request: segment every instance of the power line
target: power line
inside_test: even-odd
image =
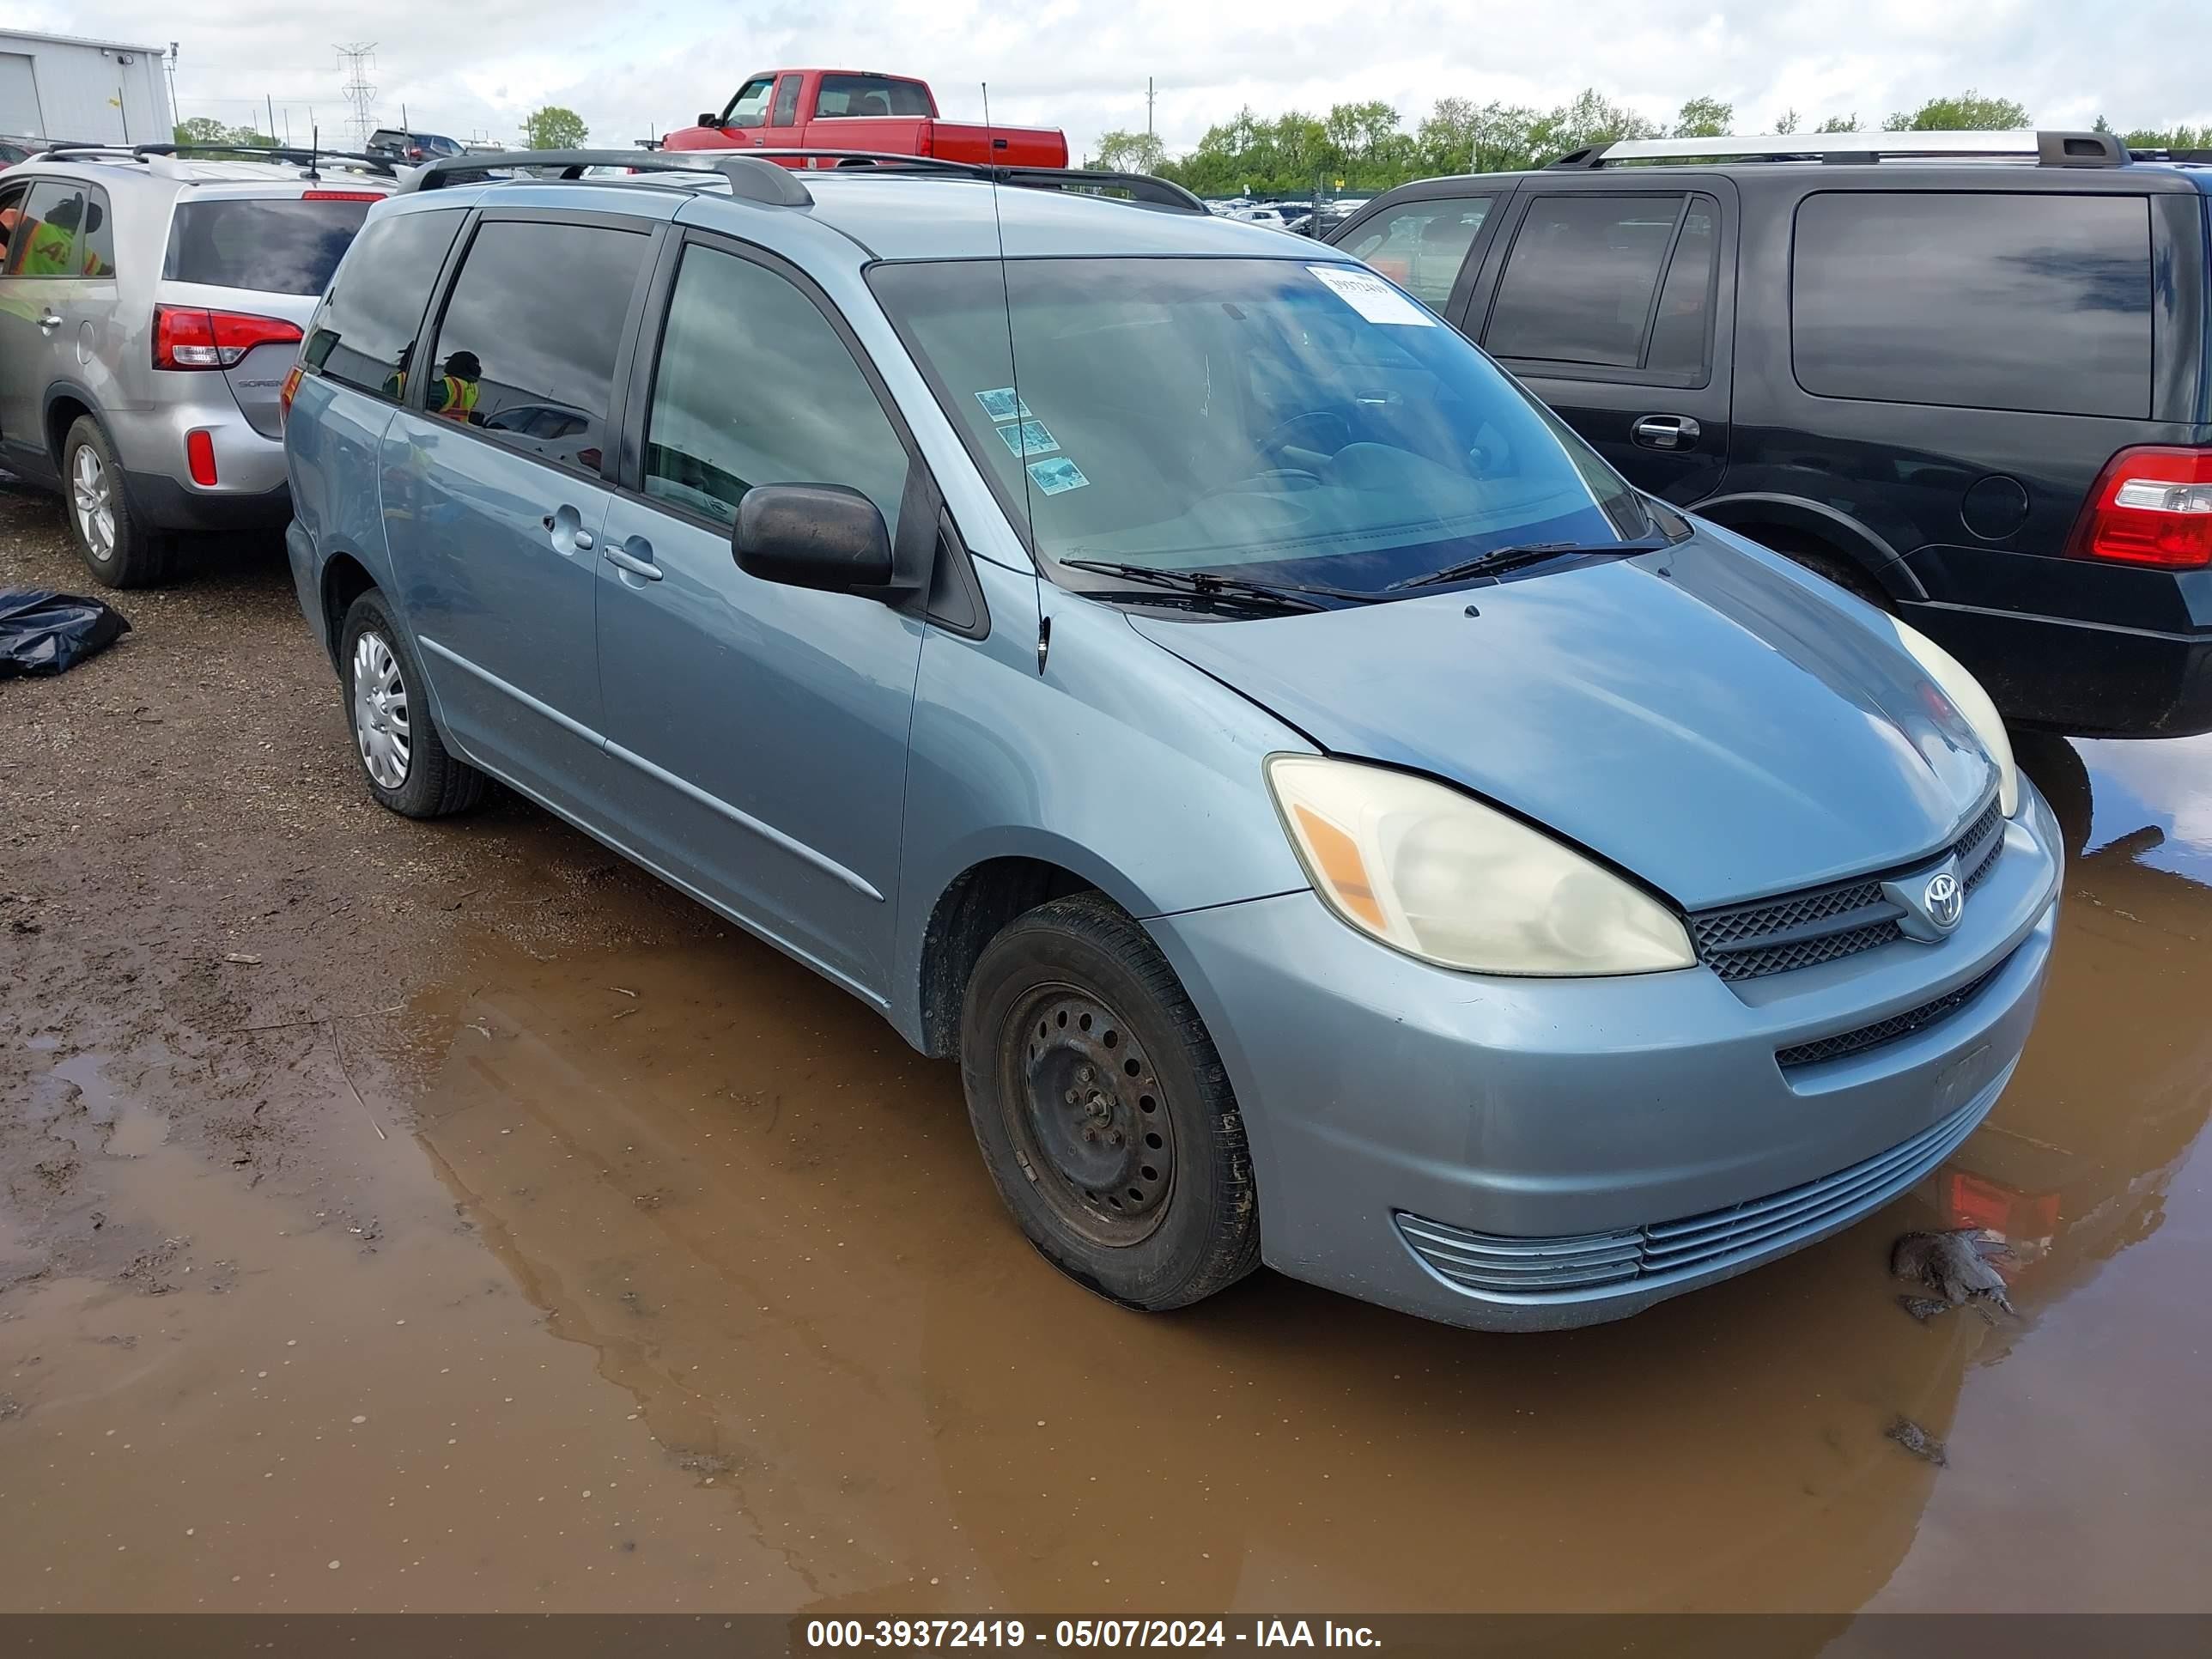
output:
[[[356,130],[357,146],[365,149],[375,123],[371,105],[378,88],[368,76],[374,65],[374,42],[336,46],[346,78],[342,89],[352,110],[351,120]]]

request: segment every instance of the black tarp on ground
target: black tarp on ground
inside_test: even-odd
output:
[[[46,590],[0,588],[0,680],[21,675],[55,675],[105,648],[131,628],[119,611],[100,600]]]

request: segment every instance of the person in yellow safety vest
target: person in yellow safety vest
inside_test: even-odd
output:
[[[14,273],[19,276],[46,277],[102,274],[100,258],[88,246],[85,247],[82,271],[78,265],[79,222],[85,204],[82,195],[64,199],[45,221],[21,220],[10,239],[11,245],[27,236],[28,240]],[[99,209],[94,205],[88,230],[99,228]]]
[[[458,349],[448,356],[441,379],[428,389],[428,411],[441,417],[463,422],[470,422],[477,407],[480,390],[481,364],[473,352]]]

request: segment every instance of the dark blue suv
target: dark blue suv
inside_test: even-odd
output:
[[[1538,172],[1431,179],[1389,191],[1327,238],[1413,291],[1520,378],[1635,483],[1790,556],[1911,622],[1968,664],[2015,723],[2082,734],[2170,736],[2212,730],[2212,408],[2208,408],[2207,204],[2212,167],[2143,161],[2102,134],[1934,132],[1624,142],[1575,153]]]

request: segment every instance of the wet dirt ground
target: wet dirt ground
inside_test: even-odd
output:
[[[1000,1209],[969,1139],[954,1068],[915,1058],[861,1005],[513,797],[436,826],[382,814],[357,779],[331,675],[300,621],[276,548],[205,550],[190,581],[120,600],[137,631],[58,680],[0,685],[0,1607],[13,1610],[698,1609],[862,1613],[1500,1609],[2209,1609],[2203,1494],[2212,1483],[2212,1211],[2204,1131],[2212,1098],[2212,743],[2030,744],[2026,758],[2075,842],[2061,945],[2040,1028],[1991,1121],[1910,1199],[1814,1249],[1620,1325],[1553,1337],[1484,1337],[1416,1322],[1264,1273],[1197,1310],[1148,1319],[1091,1299],[1034,1257]],[[1900,1231],[1972,1221],[2013,1239],[2014,1320],[1908,1318],[1886,1264]],[[0,583],[85,586],[51,502],[0,492]],[[1946,1446],[1940,1468],[1887,1437],[1900,1416]]]

